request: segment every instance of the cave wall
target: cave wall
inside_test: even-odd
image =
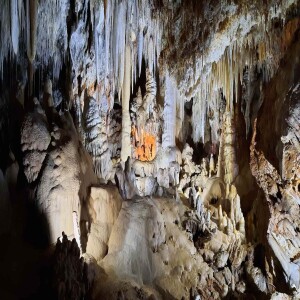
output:
[[[184,287],[176,289],[167,278],[167,274],[177,277],[175,259],[176,247],[183,247],[180,263],[188,264],[182,257],[196,254],[196,260],[209,275],[194,283],[190,277],[180,283],[191,288],[213,285],[212,294],[201,293],[204,298],[239,295],[254,288],[258,296],[273,294],[276,290],[297,294],[300,286],[298,254],[299,152],[299,1],[200,1],[131,1],[59,0],[54,2],[31,0],[3,0],[0,27],[0,189],[2,221],[1,234],[10,235],[20,199],[36,210],[38,216],[46,219],[45,244],[54,244],[62,234],[75,239],[81,254],[88,253],[110,274],[117,273],[120,280],[131,276],[139,285],[156,283],[158,291],[166,298],[176,298],[184,294]],[[166,242],[169,232],[179,229],[168,223],[183,221],[181,229],[191,234],[174,248]],[[161,211],[168,210],[166,217],[157,208],[160,197],[173,199],[174,203],[162,202]],[[186,220],[182,210],[182,202],[191,209]],[[141,244],[141,257],[134,251]],[[158,263],[165,263],[165,269],[157,268]],[[198,272],[193,264],[191,276]],[[154,255],[158,250],[159,258]]]

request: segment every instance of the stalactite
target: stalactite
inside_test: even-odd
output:
[[[36,54],[36,42],[37,44],[36,38],[37,18],[37,8],[38,4],[37,0],[27,0],[26,4],[27,20],[27,55],[30,62],[32,64]]]
[[[65,58],[68,45],[67,20],[68,13],[70,4],[69,1],[63,0],[57,0],[53,3],[48,1],[39,1],[38,8],[36,37],[37,39],[36,61],[45,66],[48,66],[52,69],[53,77],[54,79],[58,79]],[[52,20],[56,20],[50,28],[49,24]],[[51,63],[51,66],[48,65]]]
[[[11,51],[12,43],[11,30],[9,30],[11,25],[10,17],[11,15],[10,2],[9,0],[5,0],[1,2],[0,19],[1,20],[0,25],[0,35],[1,39],[0,52],[0,77],[2,80],[3,74],[3,64],[5,59],[9,57]]]
[[[33,61],[34,61],[36,53],[36,37],[37,15],[37,4],[38,6],[37,0],[27,0],[26,4],[27,24],[26,23],[27,31],[27,55],[29,62],[28,70],[29,76],[29,94],[32,95],[33,91],[34,69]]]
[[[140,76],[143,57],[152,75],[154,74],[155,66],[158,63],[157,58],[160,52],[161,46],[162,31],[160,28],[162,24],[151,17],[151,6],[149,2],[144,0],[136,0],[128,2],[125,1],[121,2],[109,0],[105,2],[105,6],[101,3],[98,10],[95,12],[99,20],[97,25],[99,29],[95,37],[96,49],[97,65],[102,70],[97,72],[99,82],[109,77],[112,82],[110,83],[112,92],[117,92],[120,100],[124,81],[125,55],[127,45],[130,48],[132,64],[131,73],[131,86],[132,88],[137,76]],[[144,25],[147,18],[147,27]]]
[[[174,147],[175,145],[176,120],[176,84],[173,77],[172,77],[167,73],[165,77],[165,94],[164,113],[163,111],[164,119],[164,127],[162,141],[162,147],[166,149],[168,147]]]
[[[131,157],[131,139],[130,141],[131,133],[131,125],[129,109],[130,92],[131,78],[131,56],[130,47],[128,46],[126,47],[125,58],[125,64],[124,81],[122,87],[123,87],[122,92],[122,143],[121,156],[121,160],[125,163],[128,157]]]
[[[194,77],[196,82],[192,89],[187,96],[188,98],[193,96],[195,98],[193,110],[193,139],[196,141],[204,141],[205,137],[204,127],[207,111],[204,105],[206,101],[210,102],[218,97],[219,90],[221,89],[226,100],[226,106],[228,111],[233,111],[234,99],[237,103],[239,94],[239,88],[242,84],[243,76],[243,70],[246,66],[251,69],[257,66],[263,77],[263,82],[268,82],[274,75],[279,66],[280,61],[291,42],[297,28],[299,28],[299,19],[292,19],[285,24],[280,34],[272,28],[272,18],[268,23],[262,18],[257,22],[252,25],[256,29],[238,40],[235,36],[230,44],[224,48],[224,51],[207,52],[210,56],[205,53],[198,60],[199,67],[195,73],[200,75]],[[282,8],[285,12],[290,5],[286,3],[286,7]],[[246,130],[249,131],[249,125]],[[256,31],[260,32],[259,36]]]
[[[142,65],[142,61],[144,42],[144,26],[142,25],[140,25],[138,36],[138,74],[140,77],[141,73]]]
[[[13,48],[14,52],[17,56],[18,53],[19,47],[20,25],[20,11],[19,13],[20,5],[20,1],[18,0],[12,0],[11,3],[11,19],[10,17],[11,23],[11,35]]]

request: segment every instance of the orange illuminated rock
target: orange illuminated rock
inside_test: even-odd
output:
[[[134,158],[135,158],[142,161],[150,161],[154,159],[156,154],[156,136],[153,134],[145,131],[144,129],[138,130],[133,126],[132,129],[132,140],[134,151]]]

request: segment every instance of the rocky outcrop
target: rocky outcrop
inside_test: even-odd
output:
[[[39,102],[35,97],[34,102],[35,107],[33,112],[26,115],[22,126],[21,133],[21,145],[23,154],[23,164],[25,169],[24,171],[28,181],[30,183],[36,180],[41,170],[44,161],[47,154],[47,150],[51,142],[51,138],[49,130],[49,126],[46,115]]]
[[[80,141],[73,123],[70,113],[66,111],[61,114],[57,113],[53,106],[51,86],[48,83],[44,96],[44,110],[38,100],[34,98],[34,111],[25,116],[21,132],[21,143],[23,154],[23,158],[24,172],[29,183],[34,182],[36,202],[40,211],[45,214],[49,223],[50,231],[50,240],[54,242],[63,230],[68,237],[75,237],[80,247],[81,245],[79,229],[81,217],[86,215],[88,195],[88,187],[93,183],[97,182],[93,169],[91,160]]]
[[[94,257],[98,262],[107,255],[108,249],[108,244],[109,240],[114,224],[117,219],[122,206],[122,199],[117,188],[115,186],[111,186],[93,187],[92,185],[88,201],[89,212],[90,218],[90,223],[88,231],[88,236],[87,247],[86,251]]]
[[[53,272],[52,276],[53,296],[57,299],[85,299],[89,294],[94,278],[90,278],[89,274],[88,265],[80,255],[80,250],[74,238],[71,242],[63,232],[62,234],[62,240],[58,239],[56,245],[54,254],[52,260],[52,264]]]
[[[44,169],[37,187],[37,198],[41,211],[47,215],[51,230],[51,240],[55,240],[63,229],[68,236],[73,236],[75,228],[73,218],[75,212],[79,220],[81,215],[83,215],[84,205],[87,200],[88,188],[96,179],[93,170],[91,161],[82,145],[79,141],[70,115],[67,111],[62,117],[58,116],[57,122],[53,127],[51,134],[52,138],[51,144],[52,146],[44,165]]]
[[[298,169],[293,167],[298,164],[300,152],[297,146],[297,139],[296,135],[299,130],[299,121],[295,114],[299,103],[297,84],[291,95],[291,103],[289,115],[287,119],[287,135],[282,138],[284,144],[283,151],[283,158],[282,174],[279,174],[272,164],[267,160],[262,151],[257,150],[256,141],[256,124],[255,122],[251,148],[251,168],[252,172],[263,191],[269,206],[270,214],[270,218],[268,226],[268,242],[276,257],[279,261],[284,272],[286,280],[290,287],[299,289],[299,265],[297,259],[299,238],[298,234],[299,208]]]

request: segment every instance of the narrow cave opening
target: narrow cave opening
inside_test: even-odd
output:
[[[144,57],[142,59],[141,72],[133,86],[133,87],[130,99],[131,103],[132,103],[133,98],[136,97],[139,88],[141,89],[142,97],[144,97],[146,93],[146,63]],[[136,71],[137,69],[138,70],[138,66],[136,66]],[[137,71],[137,75],[138,75],[138,71]]]
[[[266,274],[265,265],[265,249],[263,245],[261,244],[259,244],[255,246],[254,251],[254,262],[253,262],[255,267],[259,268],[265,274]]]
[[[208,157],[209,153],[208,153],[206,148],[203,143],[199,142],[197,142],[195,143],[191,136],[189,136],[186,141],[190,146],[194,150],[193,153],[192,159],[195,164],[200,165],[202,160],[202,158],[204,158]]]

